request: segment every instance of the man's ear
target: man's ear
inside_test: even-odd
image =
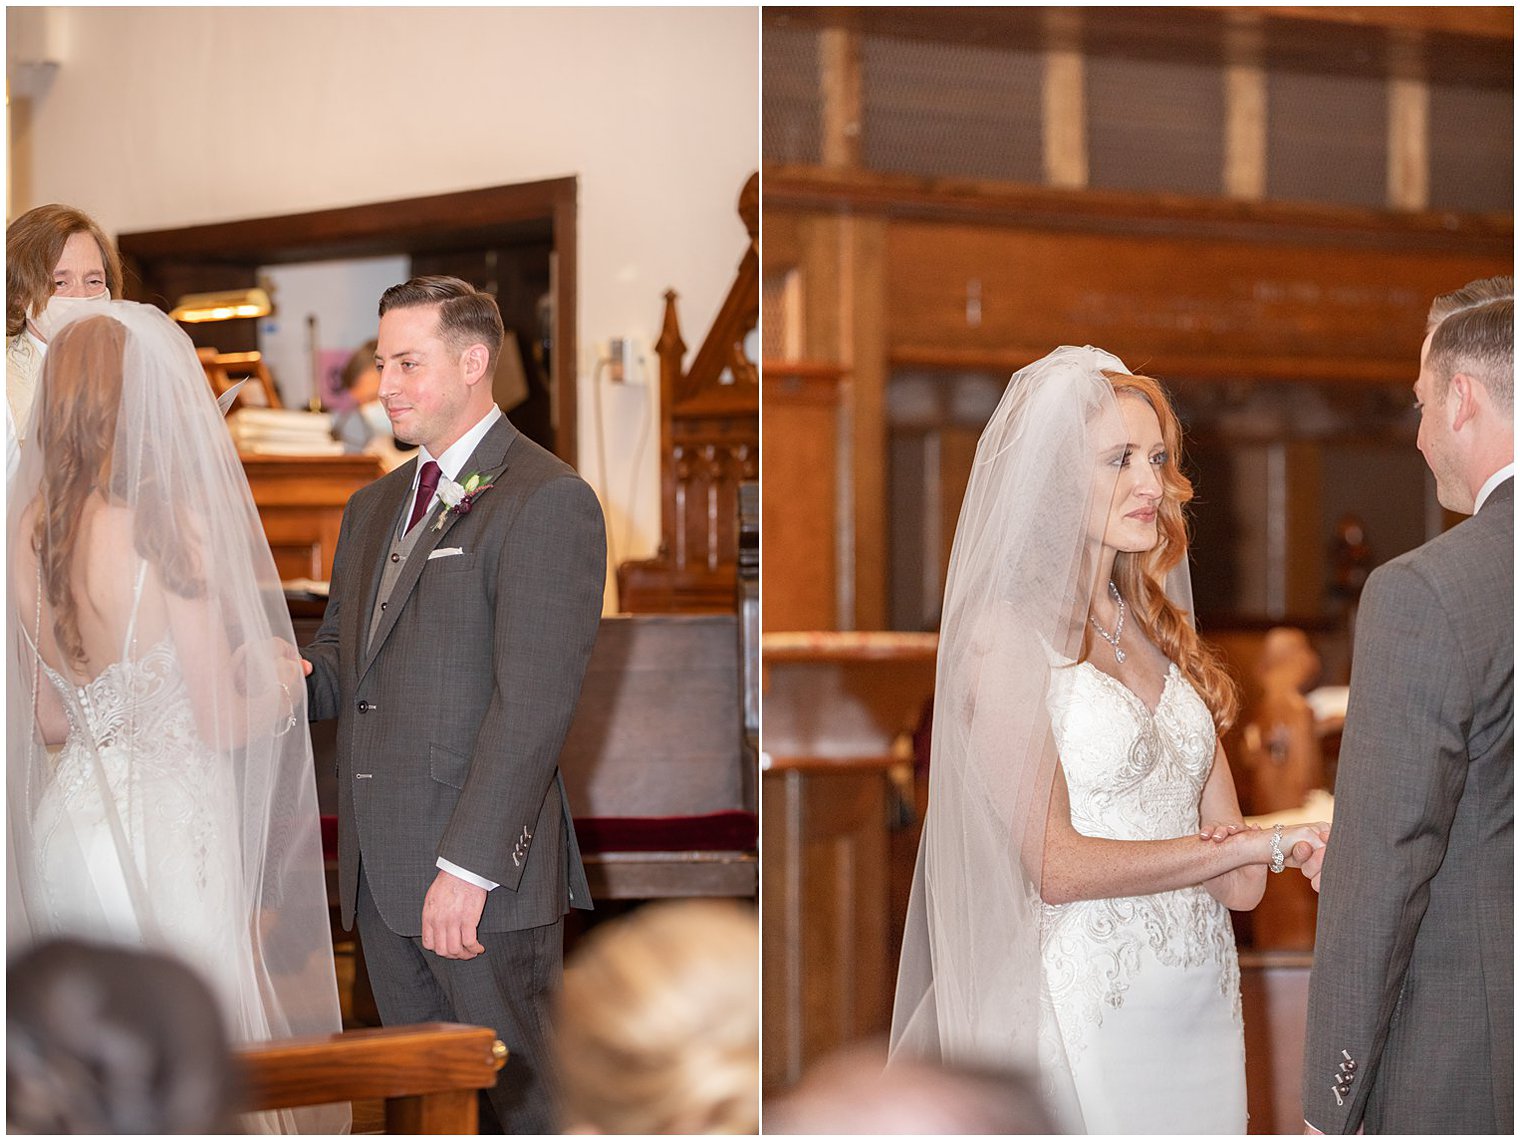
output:
[[[461,362],[466,383],[472,385],[487,377],[490,355],[485,345],[478,343],[469,346],[462,355]]]
[[[1452,431],[1459,431],[1475,417],[1478,411],[1480,383],[1468,374],[1458,371],[1451,378],[1448,389],[1448,406],[1452,419]]]

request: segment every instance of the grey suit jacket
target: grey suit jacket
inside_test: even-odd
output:
[[[338,717],[339,850],[342,921],[353,923],[361,855],[367,881],[386,925],[400,935],[420,935],[422,903],[441,857],[502,885],[488,894],[480,931],[518,930],[555,921],[569,906],[590,907],[590,897],[557,763],[599,624],[606,560],[605,528],[597,496],[571,468],[521,435],[504,417],[492,427],[460,474],[479,472],[493,483],[466,514],[451,513],[441,532],[431,529],[443,508],[436,504],[395,586],[372,643],[367,638],[381,573],[402,509],[408,507],[416,459],[356,493],[344,511],[324,624],[304,654],[314,667],[307,683],[311,720]],[[462,554],[430,559],[429,553],[462,547]]]
[[[1476,516],[1374,572],[1367,582],[1358,621],[1350,702],[1337,779],[1334,828],[1323,868],[1303,1079],[1306,1120],[1325,1132],[1512,1133],[1513,1120],[1513,479],[1497,487]]]

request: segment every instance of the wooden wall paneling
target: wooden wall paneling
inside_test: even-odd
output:
[[[762,778],[763,926],[763,1078],[766,1095],[775,1095],[800,1079],[807,1067],[848,1043],[885,1032],[890,1025],[892,964],[888,962],[887,801],[889,757],[848,761],[791,760],[771,765]]]
[[[785,165],[766,167],[766,210],[809,211],[831,214],[844,209],[881,213],[895,220],[939,221],[1081,233],[1245,240],[1277,245],[1381,250],[1396,253],[1469,253],[1494,259],[1507,257],[1514,237],[1511,213],[1457,215],[1444,210],[1394,214],[1380,208],[1298,202],[1242,202],[1219,198],[1114,190],[1077,191],[964,178],[936,178],[862,171],[844,172]]]
[[[1316,379],[1389,383],[1410,380],[1431,296],[1507,268],[1503,258],[1450,252],[1343,249],[1333,252],[1256,241],[1081,233],[907,221],[891,225],[887,238],[887,331],[893,362],[1012,370],[1062,344],[1091,342],[1162,378]],[[969,280],[981,282],[980,321],[969,321],[964,291]]]
[[[763,548],[761,605],[763,630],[829,630],[837,627],[836,584],[838,573],[837,518],[840,412],[840,371],[830,366],[801,366],[765,363],[763,367],[762,429],[764,489],[761,499]]]
[[[329,580],[342,514],[350,495],[382,474],[379,462],[374,456],[277,457],[244,455],[241,460],[259,516],[274,555],[277,572],[282,579],[301,578]]]

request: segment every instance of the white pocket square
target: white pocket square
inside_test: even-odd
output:
[[[461,555],[464,553],[462,548],[453,547],[455,548],[441,548],[433,550],[427,557],[428,562],[435,559]]]

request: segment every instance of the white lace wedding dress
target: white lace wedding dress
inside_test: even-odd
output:
[[[1041,1022],[1060,1042],[1042,1042],[1047,1058],[1064,1050],[1087,1133],[1244,1133],[1246,1125],[1245,1070],[1238,965],[1228,910],[1199,886],[1152,895],[1042,905],[1041,949],[1049,1008]],[[1154,712],[1134,693],[1089,663],[1053,670],[1051,720],[1069,791],[1073,824],[1083,835],[1124,840],[1165,839],[1197,833],[1199,801],[1215,752],[1215,729],[1207,707],[1173,664]]]
[[[137,645],[136,619],[147,564],[142,564],[136,577],[132,609],[121,657],[78,686],[37,657],[36,662],[61,699],[69,727],[48,787],[42,793],[36,817],[37,873],[53,928],[172,951],[189,961],[217,992],[234,1037],[243,1040],[268,1036],[252,965],[248,914],[239,860],[241,821],[230,758],[207,747],[200,738],[184,677],[167,633],[144,652]]]

